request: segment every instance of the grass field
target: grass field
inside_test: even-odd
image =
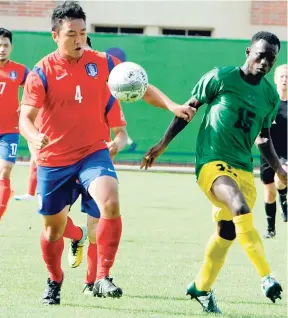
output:
[[[119,172],[121,195],[121,205],[123,220],[123,236],[118,255],[111,275],[119,286],[123,288],[124,294],[121,299],[105,299],[89,297],[81,294],[85,272],[86,260],[79,268],[73,269],[67,267],[67,251],[68,241],[66,241],[63,262],[65,281],[62,289],[61,306],[45,307],[40,303],[47,276],[40,252],[39,237],[41,226],[41,219],[36,212],[36,202],[19,202],[11,201],[7,212],[0,225],[0,247],[1,251],[0,270],[0,318],[42,318],[51,317],[64,318],[97,317],[101,318],[196,317],[206,316],[197,302],[189,300],[185,295],[186,286],[194,278],[203,258],[206,241],[214,230],[214,226],[211,221],[210,204],[198,188],[193,175],[165,174],[129,172]],[[223,317],[287,317],[287,228],[280,218],[280,213],[277,220],[277,237],[272,240],[265,240],[266,253],[276,276],[284,286],[283,301],[273,304],[261,294],[258,275],[237,243],[231,248],[227,261],[215,284],[218,305],[224,313]],[[254,213],[257,227],[262,234],[265,224],[262,202],[263,191],[259,179],[257,179],[258,197]],[[13,175],[13,186],[17,194],[25,191],[28,168],[16,166]],[[79,212],[79,202],[70,212],[76,223],[85,223],[85,216]]]

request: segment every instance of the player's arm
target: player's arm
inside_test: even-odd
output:
[[[146,92],[144,96],[143,95],[143,100],[147,103],[153,106],[164,109],[169,110],[174,113],[175,116],[185,119],[186,121],[190,121],[194,115],[194,112],[188,104],[182,105],[177,104],[175,103],[159,89],[153,85],[149,84]]]
[[[48,144],[48,139],[45,135],[40,133],[35,126],[34,123],[40,109],[44,103],[46,93],[43,85],[42,81],[36,73],[32,72],[28,74],[28,76],[24,88],[21,105],[21,110],[20,114],[19,123],[20,132],[36,149],[40,149]]]
[[[29,73],[29,71],[28,67],[23,65],[23,75],[22,82],[20,84],[21,87],[24,87],[27,77]]]
[[[260,133],[256,139],[255,143],[259,150],[261,154],[261,155],[267,162],[270,166],[277,174],[280,180],[284,182],[285,183],[287,183],[287,174],[285,170],[283,168],[280,161],[278,156],[274,148],[270,133],[270,128],[262,128],[261,132]]]
[[[110,153],[112,157],[116,155],[119,152],[124,149],[127,143],[128,137],[126,126],[118,126],[120,127],[115,127],[111,128],[112,131],[114,135],[114,139],[111,141],[107,143],[108,148]]]
[[[145,154],[142,160],[140,168],[142,169],[144,166],[146,170],[153,165],[154,161],[164,152],[171,141],[187,126],[189,122],[182,118],[176,117],[174,117],[174,118],[160,141],[149,149]]]
[[[221,83],[216,77],[217,70],[216,69],[209,72],[203,76],[195,86],[192,91],[192,97],[185,103],[189,106],[193,113],[192,119],[196,112],[203,104],[211,102],[215,97],[218,93],[220,89]],[[184,118],[175,117],[166,131],[164,135],[160,141],[146,152],[142,160],[140,168],[142,169],[144,166],[146,170],[147,169],[152,166],[157,157],[159,157],[165,150],[170,142],[187,126],[188,122],[183,119]]]
[[[106,118],[109,129],[111,129],[114,135],[114,139],[107,143],[108,148],[111,156],[115,155],[120,151],[126,146],[128,138],[126,127],[126,121],[119,101],[112,96],[109,90],[108,85],[106,88],[106,99],[107,101],[105,113],[106,113]]]

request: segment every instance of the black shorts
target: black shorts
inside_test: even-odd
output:
[[[263,157],[260,157],[261,166],[260,167],[260,175],[261,181],[265,184],[269,184],[274,183],[274,179],[275,173],[274,171],[266,161]],[[287,164],[287,158],[281,157],[279,158],[282,165]]]

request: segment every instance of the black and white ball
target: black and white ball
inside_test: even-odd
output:
[[[143,97],[148,87],[148,77],[146,71],[139,65],[135,63],[131,62],[124,62],[114,67],[109,76],[108,83],[111,93],[114,97],[121,101],[128,102],[135,102]]]

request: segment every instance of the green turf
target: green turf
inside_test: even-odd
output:
[[[123,218],[123,237],[112,274],[117,284],[123,288],[124,296],[120,299],[101,299],[81,295],[86,262],[76,269],[70,269],[67,265],[67,240],[63,261],[63,267],[65,271],[65,280],[62,291],[61,306],[47,308],[40,303],[47,276],[41,257],[39,242],[39,236],[41,228],[41,219],[36,212],[36,202],[19,202],[11,201],[7,212],[0,225],[0,246],[1,250],[0,271],[0,318],[9,318],[84,317],[114,318],[153,317],[198,317],[205,316],[197,302],[189,300],[185,295],[185,288],[194,277],[201,263],[206,242],[214,228],[210,215],[210,204],[198,188],[193,175],[162,174],[127,172],[120,172],[121,206]],[[285,290],[281,303],[273,304],[261,294],[258,275],[236,241],[229,254],[226,265],[220,274],[215,285],[218,304],[227,317],[287,317],[287,295]],[[287,257],[287,228],[278,215],[276,239],[264,241],[267,256],[274,272],[286,291]],[[13,173],[13,186],[17,194],[25,191],[28,168],[17,166]],[[257,228],[262,232],[265,224],[262,202],[263,189],[258,179],[257,186],[259,194],[255,210]],[[85,216],[79,212],[79,202],[70,213],[77,223],[85,223]]]

